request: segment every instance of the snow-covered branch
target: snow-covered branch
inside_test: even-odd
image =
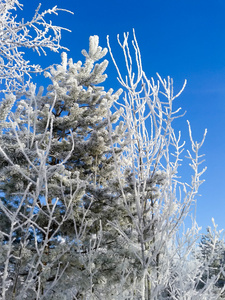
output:
[[[2,86],[1,90],[8,92],[17,91],[25,88],[31,78],[31,73],[43,72],[42,66],[30,63],[24,56],[24,48],[32,49],[40,55],[42,53],[46,56],[46,49],[56,52],[60,49],[67,49],[60,45],[61,35],[61,30],[69,30],[56,25],[55,25],[50,21],[46,21],[47,15],[52,14],[57,15],[59,11],[63,11],[70,12],[64,9],[61,9],[56,6],[50,9],[41,12],[41,3],[37,8],[33,17],[30,21],[24,21],[24,19],[19,21],[15,13],[18,9],[22,10],[23,6],[19,1],[15,0],[6,1],[2,0],[0,2],[0,82]]]

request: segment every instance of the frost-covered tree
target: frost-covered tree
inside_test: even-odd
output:
[[[127,75],[123,77],[109,47],[112,58],[117,68],[119,80],[124,90],[123,99],[119,98],[121,90],[114,93],[111,88],[107,93],[101,85],[107,77],[104,73],[108,61],[98,62],[108,51],[98,46],[98,36],[89,37],[89,52],[82,51],[85,58],[84,66],[80,61],[75,63],[63,53],[61,65],[53,66],[44,74],[51,82],[45,95],[43,88],[36,91],[36,86],[31,84],[18,101],[16,111],[9,113],[7,109],[1,118],[0,155],[0,189],[1,193],[0,208],[1,225],[0,230],[0,283],[2,299],[106,299],[124,299],[176,300],[218,299],[223,290],[215,290],[215,284],[219,278],[207,277],[203,288],[198,287],[208,266],[198,259],[194,252],[199,230],[194,221],[191,229],[186,231],[179,237],[180,228],[195,202],[204,169],[198,170],[202,160],[199,152],[205,138],[199,143],[193,141],[190,125],[189,129],[192,151],[187,152],[193,175],[190,183],[182,183],[178,176],[184,145],[181,141],[181,134],[174,131],[172,123],[179,115],[179,110],[173,111],[173,101],[182,93],[174,94],[172,78],[148,79],[142,68],[140,51],[135,36],[133,42],[136,64],[136,68],[128,44],[128,35],[124,34],[124,43],[119,42],[124,54]],[[7,93],[5,101],[14,102],[15,96]]]
[[[113,160],[111,142],[119,142],[122,124],[114,128],[114,133],[109,136],[108,119],[111,124],[119,119],[120,111],[114,113],[108,116],[108,110],[118,98],[121,90],[113,94],[112,89],[107,92],[97,84],[101,83],[107,78],[103,73],[108,65],[106,60],[99,64],[95,63],[106,54],[107,50],[98,46],[98,36],[90,37],[89,53],[83,51],[86,61],[83,67],[81,62],[75,63],[68,61],[65,52],[62,56],[62,64],[52,68],[46,75],[53,82],[48,87],[48,92],[46,96],[42,95],[42,89],[36,94],[34,85],[31,85],[25,99],[18,101],[17,110],[10,114],[9,122],[5,122],[1,138],[1,191],[3,195],[1,205],[1,214],[5,224],[1,230],[4,237],[2,251],[7,258],[3,273],[3,298],[14,292],[18,300],[26,294],[37,297],[51,297],[55,299],[55,293],[59,294],[67,290],[74,295],[93,293],[93,285],[97,286],[101,276],[113,269],[115,264],[110,267],[109,263],[104,267],[103,257],[109,258],[108,248],[114,244],[116,231],[109,229],[108,222],[115,219],[122,220],[126,211],[122,207],[118,208],[118,195],[113,195],[113,190],[109,185],[111,178],[115,178],[117,170],[111,165]],[[56,288],[56,283],[60,279],[61,273],[64,273],[62,282]],[[22,264],[23,250],[25,248],[27,257]],[[101,259],[101,265],[94,269],[96,262]],[[3,252],[10,245],[9,253]],[[116,151],[118,156],[122,149],[118,148]]]
[[[207,234],[203,235],[199,244],[199,253],[197,257],[199,261],[207,265],[207,268],[203,268],[205,269],[200,282],[198,288],[203,288],[208,279],[210,279],[213,277],[217,278],[216,286],[222,288],[224,287],[225,283],[224,271],[225,263],[225,248],[224,239],[221,235],[223,230],[218,231],[215,223],[213,218],[213,228],[209,227],[207,229]]]
[[[180,108],[174,112],[173,107],[174,100],[179,96],[183,89],[175,95],[171,77],[163,80],[158,74],[158,80],[148,79],[142,68],[141,55],[135,36],[132,42],[134,50],[134,61],[128,43],[128,34],[124,34],[124,42],[118,41],[125,57],[126,77],[120,72],[121,61],[119,66],[114,58],[108,43],[112,59],[118,72],[118,79],[125,91],[123,100],[117,101],[117,105],[124,109],[122,117],[126,131],[123,139],[128,141],[120,160],[115,158],[116,167],[118,171],[117,178],[122,196],[122,200],[129,216],[129,226],[122,227],[116,220],[110,223],[120,234],[122,239],[128,244],[135,257],[135,261],[127,261],[124,272],[127,276],[126,280],[131,283],[129,290],[125,290],[123,298],[134,299],[200,299],[217,299],[219,294],[213,290],[214,280],[207,280],[204,290],[196,292],[196,282],[200,280],[199,275],[202,269],[202,264],[196,264],[196,268],[193,272],[193,265],[189,261],[195,249],[195,242],[198,236],[198,229],[194,222],[191,230],[184,232],[182,238],[176,239],[184,220],[188,215],[192,206],[195,202],[199,187],[203,181],[199,178],[206,169],[198,169],[203,160],[199,152],[205,138],[206,131],[201,142],[194,142],[190,126],[188,122],[192,152],[188,150],[188,157],[193,173],[190,183],[181,182],[179,178],[179,168],[181,164],[184,145],[181,141],[181,134],[174,131],[172,123],[179,115]],[[173,284],[177,280],[178,284]]]
[[[205,299],[203,300],[211,299],[215,300],[224,299],[224,286],[221,280],[224,273],[224,265],[217,266],[217,272],[213,274],[211,273],[212,269],[212,261],[217,260],[218,254],[214,247],[211,247],[210,259],[207,259],[206,256],[202,255],[202,249],[197,241],[192,238],[201,236],[198,233],[199,229],[198,227],[189,229],[183,237],[175,238],[178,240],[174,244],[176,254],[171,259],[170,279],[166,289],[168,297],[167,299]],[[216,244],[220,235],[214,226],[211,237],[211,243]]]

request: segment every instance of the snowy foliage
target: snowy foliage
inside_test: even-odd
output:
[[[101,49],[97,35],[89,38],[89,51],[82,50],[86,62],[75,63],[63,52],[61,64],[52,66],[45,74],[51,81],[46,93],[42,87],[38,90],[32,83],[17,102],[16,111],[11,111],[15,98],[13,91],[5,96],[0,116],[1,125],[0,146],[0,287],[1,299],[66,299],[107,299],[194,300],[223,299],[224,285],[221,281],[225,275],[223,255],[224,245],[216,226],[204,237],[198,247],[199,229],[194,220],[191,229],[181,231],[183,223],[196,199],[199,187],[203,181],[200,177],[206,169],[199,168],[202,162],[200,150],[205,138],[205,133],[200,143],[193,141],[190,124],[189,130],[192,149],[187,154],[193,174],[189,183],[179,182],[179,169],[185,144],[181,142],[181,134],[174,131],[172,124],[179,115],[179,110],[173,112],[173,103],[183,89],[176,95],[173,91],[173,82],[171,78],[163,79],[158,75],[157,80],[148,79],[142,68],[140,51],[135,36],[133,42],[135,65],[128,43],[128,35],[124,34],[124,42],[118,40],[124,55],[127,74],[122,75],[108,43],[110,54],[118,72],[118,77],[124,91],[121,98],[122,89],[105,91],[101,85],[106,79],[107,60],[101,61],[107,53],[107,49]],[[12,1],[12,5],[19,3]]]

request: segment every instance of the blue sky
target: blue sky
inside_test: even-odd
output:
[[[57,24],[70,29],[73,33],[63,32],[62,43],[71,50],[67,55],[75,61],[82,59],[81,50],[88,49],[88,40],[90,35],[99,35],[101,47],[106,47],[106,35],[110,36],[111,45],[116,56],[119,49],[116,40],[117,33],[121,35],[125,32],[135,30],[142,56],[143,68],[148,76],[156,78],[156,71],[163,77],[170,76],[174,79],[174,85],[175,91],[180,89],[185,79],[187,79],[187,87],[177,101],[177,106],[181,106],[183,111],[187,111],[186,115],[175,123],[175,128],[182,131],[183,140],[188,140],[187,119],[191,122],[194,139],[200,139],[206,127],[209,131],[202,151],[205,155],[205,164],[208,168],[204,176],[205,182],[200,189],[201,197],[198,198],[197,211],[197,222],[204,230],[210,224],[213,216],[220,229],[225,227],[225,115],[225,0],[219,0],[153,0],[126,1],[120,0],[109,1],[105,0],[86,1],[64,0],[50,0],[43,1],[42,10],[55,5],[73,11],[73,15],[61,11],[58,17],[52,16],[53,21]],[[55,63],[60,63],[61,59],[59,54],[48,53],[48,58],[32,56],[33,60],[45,66]],[[24,5],[24,13],[25,19],[31,17],[40,0],[20,0]],[[119,86],[115,79],[116,73],[109,56],[110,65],[107,70],[108,78],[106,88],[112,87],[116,90]]]

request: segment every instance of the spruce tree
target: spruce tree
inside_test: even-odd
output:
[[[52,82],[48,87],[48,92],[44,97],[42,88],[36,95],[36,87],[32,84],[29,90],[18,103],[15,113],[10,113],[9,122],[4,122],[4,128],[1,138],[1,191],[3,195],[1,205],[1,215],[5,221],[0,229],[4,236],[2,250],[5,254],[5,247],[9,242],[12,247],[8,260],[8,264],[5,268],[5,286],[8,282],[12,288],[7,293],[14,292],[19,299],[26,293],[54,297],[54,289],[66,289],[78,295],[93,293],[93,286],[101,282],[100,277],[105,278],[115,267],[114,258],[107,249],[113,247],[115,230],[110,232],[108,221],[115,219],[122,220],[124,213],[124,209],[117,210],[119,195],[111,192],[110,184],[115,176],[116,171],[112,163],[113,158],[111,145],[119,142],[123,129],[122,123],[113,129],[113,133],[109,135],[108,123],[112,124],[118,120],[121,112],[111,113],[111,107],[122,91],[115,92],[111,89],[107,92],[99,85],[107,78],[103,73],[108,65],[106,60],[97,65],[96,61],[105,56],[107,50],[98,46],[98,37],[94,36],[90,38],[89,52],[82,51],[86,59],[83,67],[81,62],[75,63],[63,53],[61,65],[52,68],[46,75]],[[105,255],[107,267],[102,260],[101,266],[94,262]],[[121,144],[113,154],[119,155],[121,151]],[[56,282],[60,280],[63,272],[63,282],[56,286]],[[26,251],[26,260],[22,252]],[[113,265],[108,264],[111,258]],[[11,271],[7,269],[10,263]]]
[[[215,287],[223,288],[225,284],[225,275],[224,271],[225,263],[225,246],[224,241],[221,237],[222,230],[217,232],[217,227],[213,219],[213,228],[209,227],[207,229],[207,233],[202,236],[199,246],[200,252],[197,257],[199,261],[203,263],[206,267],[201,277],[201,281],[198,285],[198,289],[203,288],[208,280],[215,277],[216,279]]]

